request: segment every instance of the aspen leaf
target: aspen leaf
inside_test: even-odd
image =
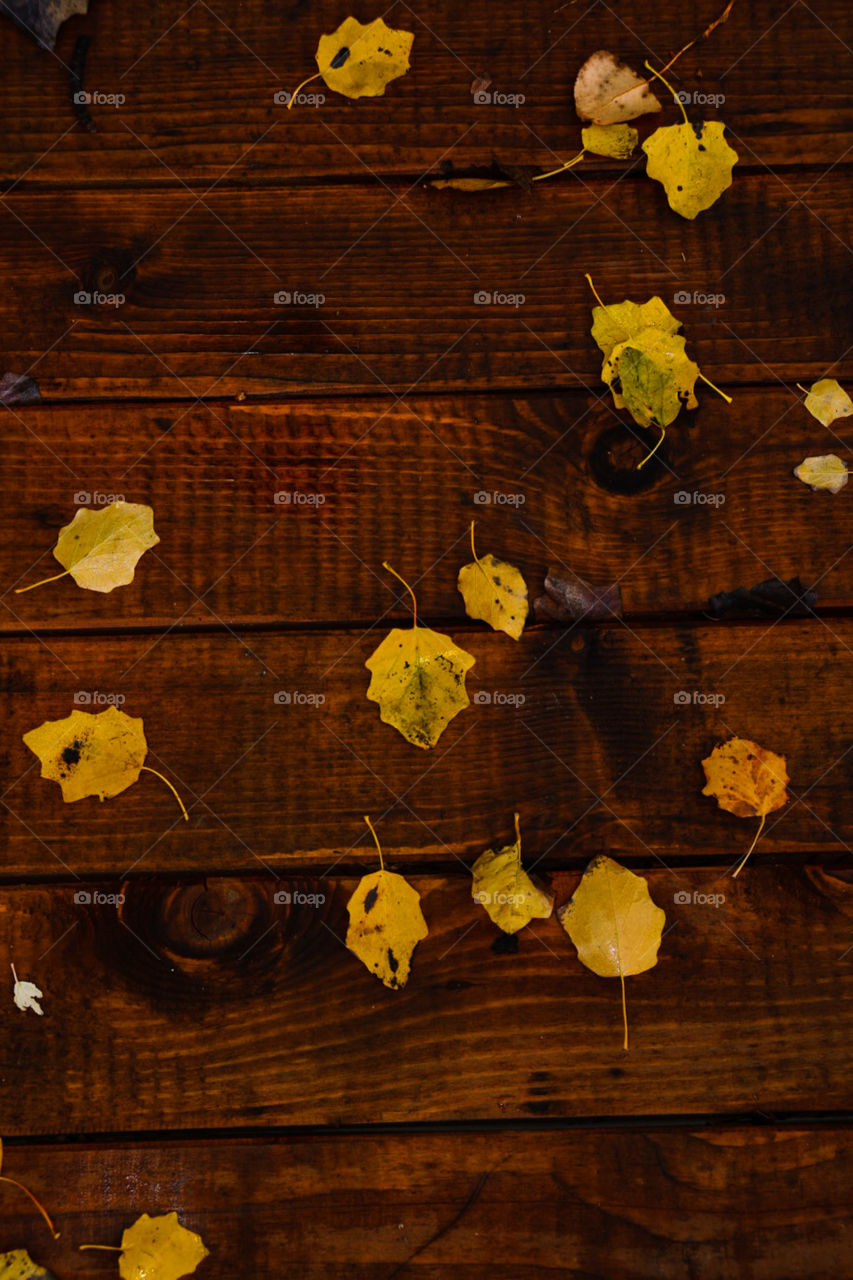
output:
[[[0,1254],[0,1280],[55,1280],[54,1275],[34,1262],[25,1249],[17,1249],[12,1251]]]
[[[516,841],[496,851],[486,850],[472,866],[472,897],[485,908],[492,921],[506,934],[514,934],[535,918],[549,918],[553,909],[553,895],[537,886],[522,866],[519,815],[515,814]]]
[[[105,593],[133,581],[136,564],[145,551],[161,541],[153,530],[153,509],[149,506],[118,501],[101,508],[80,507],[70,523],[61,529],[53,554],[66,572],[42,581],[49,582],[70,573],[79,587]],[[36,583],[28,587],[18,589],[18,593],[42,584]]]
[[[701,794],[715,797],[721,808],[740,817],[760,817],[761,821],[753,843],[733,874],[738,875],[754,848],[763,829],[767,814],[783,806],[788,800],[786,786],[789,780],[785,757],[764,748],[751,740],[734,737],[715,747],[710,756],[702,761],[707,784]]]
[[[362,877],[347,905],[350,921],[345,944],[389,989],[399,989],[405,986],[409,978],[412,958],[416,945],[428,935],[428,928],[420,906],[420,895],[402,876],[384,869],[381,847],[369,819],[365,817],[379,851],[380,870]]]
[[[457,587],[463,598],[467,615],[474,619],[484,620],[495,630],[502,631],[516,640],[520,639],[528,612],[528,591],[523,577],[516,567],[491,555],[478,557],[474,545],[474,521],[471,526],[471,545],[474,561],[462,567],[458,573]]]
[[[805,407],[812,415],[824,425],[828,426],[838,418],[853,415],[853,401],[836,379],[823,379],[814,383],[806,394]]]
[[[157,771],[144,764],[148,749],[141,718],[135,718],[111,705],[105,711],[92,714],[76,709],[64,719],[46,722],[23,735],[23,741],[41,761],[41,777],[59,782],[65,803],[70,803],[93,795],[102,800],[116,796],[136,782],[143,769],[161,778],[175,795],[187,821],[188,815],[172,784]]]
[[[575,108],[580,119],[602,125],[624,122],[645,114],[661,110],[661,105],[649,86],[648,80],[641,77],[623,61],[605,49],[592,54],[582,66],[577,76],[574,87]]]
[[[143,1213],[136,1222],[123,1232],[118,1274],[123,1280],[175,1280],[193,1273],[209,1252],[198,1234],[186,1228],[179,1222],[176,1211],[153,1218]]]
[[[558,911],[558,918],[575,946],[581,962],[599,976],[621,978],[624,1033],[624,1049],[628,1049],[628,1036],[624,978],[649,970],[656,964],[665,918],[665,912],[655,905],[650,896],[647,881],[605,855],[601,855],[590,863],[569,903]]]
[[[847,484],[849,472],[841,458],[833,454],[806,457],[794,470],[795,476],[816,491],[823,490],[836,494]]]
[[[465,685],[465,675],[476,660],[447,636],[417,624],[417,605],[411,589],[389,565],[383,565],[409,589],[414,603],[412,630],[392,629],[364,665],[372,673],[366,697],[379,704],[381,720],[393,726],[410,742],[424,749],[434,746],[452,718],[471,703]]]
[[[647,175],[664,185],[671,208],[687,219],[692,220],[702,211],[710,207],[731,184],[733,166],[739,157],[723,138],[725,127],[720,121],[690,124],[680,98],[673,94],[680,107],[684,119],[682,124],[658,128],[643,144],[642,148],[647,156]]]
[[[637,145],[639,137],[637,130],[625,124],[598,125],[594,124],[582,129],[582,145],[585,151],[604,156],[621,159],[630,157]]]
[[[18,979],[14,964],[12,964],[11,969],[13,977],[13,1000],[17,1008],[22,1011],[31,1010],[40,1016],[44,1014],[37,1000],[43,998],[43,992],[33,983]]]
[[[364,25],[350,15],[332,34],[320,36],[316,54],[319,72],[305,80],[290,96],[287,107],[291,108],[304,84],[321,77],[330,89],[352,99],[384,95],[387,83],[408,71],[410,53],[414,37],[413,33],[388,27],[381,17]]]

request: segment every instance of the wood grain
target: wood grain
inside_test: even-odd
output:
[[[413,397],[395,407],[379,398],[329,406],[306,400],[274,405],[245,403],[72,406],[19,406],[3,420],[7,498],[0,508],[0,628],[8,632],[186,626],[202,624],[306,626],[321,623],[367,628],[386,611],[393,580],[380,569],[385,557],[418,584],[421,617],[459,625],[466,616],[456,582],[459,567],[470,558],[467,527],[476,518],[478,551],[490,550],[522,568],[532,600],[542,592],[545,573],[554,564],[566,578],[600,586],[619,581],[625,614],[666,616],[707,610],[709,596],[776,577],[816,586],[819,610],[853,605],[848,497],[815,493],[792,477],[793,468],[809,453],[848,453],[853,445],[853,418],[824,428],[806,412],[796,388],[739,389],[731,406],[710,394],[671,429],[660,460],[636,471],[648,437],[601,401],[579,392],[532,396]],[[153,504],[161,544],[139,564],[134,584],[106,595],[78,589],[70,579],[16,596],[13,590],[59,570],[50,553],[59,528],[73,518],[78,494],[95,506],[116,494]]]
[[[605,1273],[612,1280],[680,1280],[687,1272],[696,1280],[785,1280],[851,1276],[847,1243],[851,1130],[768,1127],[761,1130],[731,1127],[585,1132],[559,1130],[290,1136],[272,1141],[231,1140],[7,1147],[9,1175],[25,1179],[54,1211],[63,1239],[53,1244],[39,1221],[23,1217],[15,1193],[5,1187],[0,1202],[0,1227],[59,1275],[88,1280],[114,1275],[116,1261],[107,1254],[77,1253],[74,1246],[85,1241],[114,1242],[144,1208],[155,1214],[178,1206],[181,1222],[200,1233],[212,1253],[199,1270],[199,1278],[231,1275],[381,1280],[413,1274],[437,1279],[452,1271],[468,1280],[488,1280],[496,1274],[518,1280],[560,1273],[581,1280]],[[766,1207],[756,1212],[757,1192]]]
[[[378,705],[367,701],[364,662],[386,633],[387,621],[362,636],[343,632],[117,636],[11,640],[2,652],[2,869],[5,876],[149,872],[258,870],[258,861],[284,871],[373,861],[362,814],[380,819],[385,849],[396,861],[457,866],[511,831],[512,810],[519,809],[529,854],[551,865],[578,865],[604,847],[640,861],[702,856],[731,867],[752,841],[755,824],[725,813],[704,795],[701,762],[716,744],[737,733],[787,756],[791,802],[768,818],[759,856],[810,851],[832,860],[850,853],[853,762],[844,707],[851,701],[853,621],[728,625],[629,628],[621,623],[571,631],[531,630],[519,644],[475,627],[453,634],[476,659],[466,683],[473,704],[453,720],[433,752],[422,751],[380,720]],[[148,774],[108,803],[92,798],[65,805],[58,784],[43,778],[21,735],[44,721],[68,716],[80,694],[89,695],[88,709],[104,709],[106,697],[123,698],[125,712],[143,716],[151,766],[167,773],[185,798],[191,820],[185,823],[163,784]]]
[[[853,374],[849,312],[850,178],[835,170],[831,176],[742,176],[696,229],[667,208],[662,188],[633,180],[560,181],[530,193],[495,191],[474,202],[466,193],[370,186],[216,190],[201,202],[189,191],[69,189],[58,202],[54,192],[14,191],[0,203],[0,271],[9,285],[0,296],[0,326],[6,368],[35,376],[44,395],[54,398],[178,397],[307,391],[316,394],[600,386],[601,356],[589,334],[591,295],[583,274],[591,271],[605,301],[661,295],[679,309],[691,347],[706,375],[718,384],[789,381]],[[75,302],[78,297],[125,298],[123,304]]]
[[[619,985],[583,968],[555,915],[519,934],[517,954],[496,953],[496,930],[471,896],[471,877],[413,877],[431,933],[416,951],[411,980],[403,991],[388,991],[343,945],[354,878],[274,882],[271,877],[135,881],[4,888],[0,897],[5,933],[18,972],[43,989],[45,1015],[8,1016],[0,1056],[5,1088],[0,1099],[0,1127],[5,1136],[241,1126],[614,1116],[851,1108],[849,1019],[853,1011],[850,937],[853,891],[850,880],[813,869],[753,867],[735,882],[712,867],[648,871],[650,893],[666,912],[666,929],[656,968],[627,981],[630,1050],[623,1051]],[[580,877],[564,871],[551,877],[557,904],[567,902]],[[38,1062],[39,1105],[32,1106],[32,1063]],[[94,896],[124,894],[118,907]],[[274,901],[274,892],[292,894],[290,905]]]
[[[384,14],[389,23],[415,32],[411,70],[378,101],[344,99],[316,81],[307,92],[326,91],[323,105],[288,111],[273,98],[313,72],[318,35],[336,28],[344,13],[328,0],[311,5],[267,6],[262,0],[183,6],[179,0],[158,0],[129,18],[119,4],[93,5],[87,17],[66,23],[54,59],[38,54],[31,40],[4,21],[4,132],[0,154],[0,179],[81,184],[224,181],[246,185],[272,179],[299,183],[315,178],[410,174],[412,179],[444,162],[460,169],[503,162],[549,167],[580,149],[580,125],[573,108],[573,82],[581,63],[597,48],[611,49],[640,69],[647,56],[658,67],[718,16],[724,4],[711,0],[675,10],[628,0],[617,9],[602,5],[560,8],[545,0],[499,11],[483,0],[461,6],[445,0],[393,4]],[[744,166],[833,165],[853,144],[853,115],[843,73],[851,27],[845,0],[781,7],[772,0],[736,4],[728,21],[672,68],[674,88],[701,96],[687,108],[695,118],[723,118]],[[83,89],[103,96],[87,108],[98,132],[88,133],[74,121],[67,68],[79,33],[91,35]],[[491,93],[525,96],[517,107],[497,101],[477,106],[470,89],[473,79],[489,75]],[[663,113],[640,123],[647,130],[679,118],[669,103]]]

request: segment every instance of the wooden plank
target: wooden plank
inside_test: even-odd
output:
[[[711,595],[775,577],[816,585],[819,610],[853,605],[849,556],[850,524],[846,498],[817,494],[793,478],[792,470],[807,454],[833,451],[847,457],[853,446],[853,419],[839,420],[827,431],[804,410],[799,390],[782,387],[738,390],[731,407],[712,395],[671,429],[660,459],[637,472],[644,434],[602,402],[584,394],[414,398],[394,407],[380,398],[330,406],[307,400],[277,405],[224,403],[189,408],[185,403],[83,406],[21,406],[3,419],[7,497],[0,510],[0,630],[177,627],[226,619],[229,625],[334,623],[367,627],[389,607],[392,581],[380,568],[388,555],[402,573],[420,578],[419,604],[423,618],[461,624],[465,607],[456,585],[458,568],[470,558],[466,526],[476,518],[479,551],[492,550],[520,567],[535,599],[552,564],[568,578],[601,586],[619,581],[627,616],[705,611]],[[161,544],[140,565],[133,585],[106,595],[78,589],[70,579],[16,596],[13,590],[59,569],[50,553],[58,529],[73,517],[76,496],[95,505],[116,494],[153,504]]]
[[[257,870],[258,860],[283,872],[373,862],[362,814],[381,818],[385,847],[399,863],[457,865],[511,832],[512,810],[519,809],[529,854],[551,866],[579,865],[604,847],[634,860],[704,857],[730,867],[752,841],[755,824],[722,812],[701,790],[705,779],[699,762],[734,732],[787,755],[792,801],[769,818],[757,856],[810,852],[831,858],[850,851],[851,815],[848,799],[853,761],[845,709],[852,699],[853,621],[629,628],[621,623],[571,631],[532,630],[520,643],[474,628],[453,634],[476,659],[466,683],[473,705],[455,718],[429,754],[407,742],[367,700],[364,662],[386,633],[387,621],[362,636],[346,633],[148,635],[9,640],[2,651],[2,872],[8,876],[151,872]],[[42,722],[67,716],[75,704],[103,709],[110,696],[144,721],[152,766],[169,774],[187,801],[191,820],[185,824],[165,787],[149,774],[113,800],[63,803],[58,784],[44,779],[21,735]]]
[[[379,101],[348,101],[316,81],[307,91],[326,91],[323,105],[289,112],[273,98],[315,70],[314,52],[320,32],[335,30],[343,13],[330,2],[286,9],[251,2],[186,8],[175,1],[148,4],[140,14],[119,5],[93,5],[87,18],[67,23],[59,39],[57,61],[38,54],[31,40],[4,21],[4,119],[0,179],[73,183],[183,181],[302,181],[313,176],[423,173],[445,160],[457,168],[503,162],[549,167],[580,149],[580,125],[572,108],[574,78],[585,57],[601,47],[612,49],[640,69],[647,56],[659,67],[721,12],[721,0],[707,0],[684,9],[645,6],[634,0],[618,8],[557,9],[547,0],[501,10],[499,22],[486,0],[459,6],[448,0],[392,5],[385,20],[415,32],[411,71]],[[771,0],[757,0],[748,6],[736,4],[728,21],[672,68],[674,88],[702,96],[689,107],[695,118],[723,118],[745,165],[833,164],[853,144],[853,115],[845,74],[851,24],[844,0],[823,0],[782,10]],[[90,134],[74,121],[68,72],[76,38],[83,30],[91,36],[83,89],[101,96],[88,107],[98,132]],[[485,73],[493,79],[488,91],[504,98],[478,105],[470,91],[473,79]],[[645,123],[649,129],[679,118],[671,106]],[[507,104],[506,95],[524,95],[523,104]]]
[[[198,1276],[352,1277],[363,1280],[410,1274],[439,1279],[449,1269],[468,1280],[489,1280],[491,1276],[548,1277],[556,1272],[579,1279],[605,1274],[613,1280],[681,1280],[687,1269],[694,1280],[784,1280],[850,1276],[848,1230],[851,1129],[845,1128],[734,1128],[454,1133],[409,1133],[296,1136],[264,1141],[228,1140],[7,1147],[9,1175],[26,1180],[55,1212],[62,1239],[52,1243],[40,1223],[21,1214],[22,1203],[8,1187],[0,1198],[3,1233],[60,1274],[93,1279],[110,1274],[103,1255],[75,1252],[78,1242],[115,1242],[141,1211],[164,1212],[176,1208],[183,1223],[201,1234],[211,1252]]]
[[[44,1017],[10,1013],[3,1038],[0,1125],[5,1136],[23,1135],[242,1126],[581,1117],[800,1110],[807,1102],[824,1110],[852,1108],[849,1019],[853,1011],[853,968],[850,963],[851,882],[813,868],[756,866],[734,883],[712,867],[647,872],[651,895],[666,911],[667,925],[657,967],[626,982],[630,1049],[623,1051],[619,982],[598,977],[582,966],[555,916],[527,927],[514,954],[495,953],[496,929],[471,897],[470,877],[413,877],[431,933],[416,952],[411,980],[403,991],[388,991],[344,946],[348,901],[355,879],[291,880],[283,890],[268,877],[136,881],[6,887],[0,895],[8,952],[20,974],[44,990]],[[569,900],[579,874],[560,872],[551,881],[558,905]],[[38,1107],[31,1094],[34,1061],[38,1064]],[[291,905],[274,902],[274,892],[291,894]],[[102,898],[123,893],[119,907]]]
[[[693,351],[707,376],[719,384],[853,374],[848,317],[850,178],[836,170],[831,178],[743,176],[697,229],[667,209],[663,192],[638,181],[542,184],[542,190],[487,193],[480,202],[459,193],[368,186],[216,191],[199,204],[189,191],[76,190],[65,193],[14,191],[0,207],[0,270],[9,285],[0,298],[5,367],[34,374],[47,397],[205,396],[306,390],[313,393],[578,386],[600,387],[601,358],[589,335],[591,297],[583,272],[592,271],[602,298],[610,300],[659,294],[678,307]],[[121,305],[74,302],[82,296],[126,299]],[[686,292],[690,305],[672,301]]]

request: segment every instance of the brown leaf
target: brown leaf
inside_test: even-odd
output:
[[[576,621],[598,621],[623,616],[621,590],[617,585],[601,587],[590,587],[579,579],[570,580],[560,577],[554,568],[549,570],[544,583],[546,594],[534,600],[534,613],[537,621],[554,621],[563,624]]]
[[[48,49],[53,50],[59,28],[66,19],[75,14],[86,14],[89,0],[5,0],[1,11],[10,16],[40,44]]]

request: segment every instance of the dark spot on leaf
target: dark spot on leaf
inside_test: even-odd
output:
[[[398,963],[397,959],[394,955],[390,946],[387,950],[389,966],[391,969],[395,974],[398,968]]]
[[[698,150],[704,152],[706,149],[704,145],[700,143],[698,147]]]
[[[78,763],[80,758],[80,750],[83,744],[80,740],[75,740],[74,743],[64,749],[62,753],[62,760],[67,764],[72,765]]]
[[[683,190],[683,188],[680,184],[679,186],[678,184],[677,189],[679,192]]]
[[[347,47],[342,47],[335,56],[330,65],[332,69],[337,69],[344,65],[350,55],[350,49]]]
[[[364,901],[364,908],[366,913],[369,913],[375,904],[378,896],[378,886],[374,886],[367,894]]]

